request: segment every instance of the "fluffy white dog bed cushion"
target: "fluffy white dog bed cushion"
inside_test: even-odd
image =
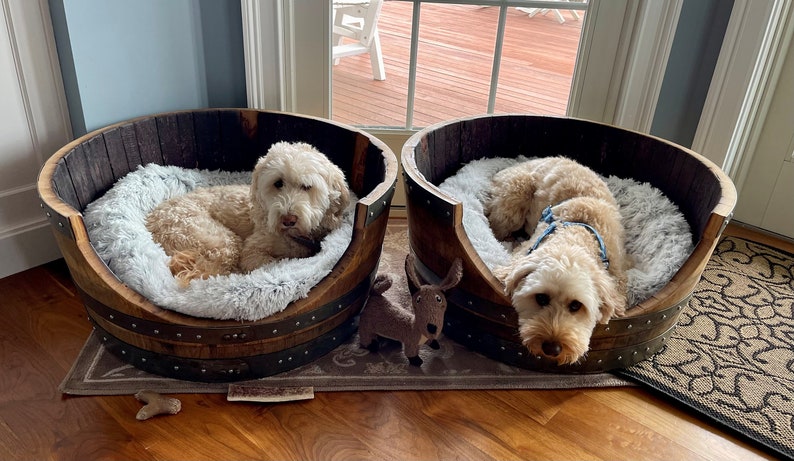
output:
[[[186,193],[197,187],[234,184],[250,184],[251,172],[234,173],[222,171],[195,170],[150,164],[124,176],[105,194],[86,207],[84,219],[91,242],[99,255],[119,279],[158,306],[192,316],[219,319],[257,320],[281,311],[291,302],[308,296],[309,290],[330,273],[351,242],[356,197],[351,197],[351,204],[345,213],[343,226],[327,235],[321,243],[321,250],[315,255],[308,258],[285,259],[264,266],[247,274],[234,274],[194,280],[185,289],[178,286],[168,267],[168,257],[160,245],[154,242],[151,233],[145,228],[145,218],[151,210],[164,200]]]
[[[694,249],[690,227],[680,210],[657,189],[649,184],[611,176],[604,179],[618,203],[626,232],[626,252],[633,257],[634,267],[628,271],[628,306],[632,307],[647,299],[668,283]],[[440,185],[440,189],[463,203],[463,225],[473,246],[486,265],[492,270],[510,258],[511,243],[497,241],[484,214],[483,201],[490,185],[491,177],[500,170],[529,159],[525,157],[512,158],[497,158],[476,160],[466,165]]]

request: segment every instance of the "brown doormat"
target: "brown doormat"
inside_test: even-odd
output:
[[[513,367],[487,358],[443,336],[443,331],[439,351],[424,347],[419,356],[425,361],[420,368],[410,365],[402,352],[400,344],[384,340],[379,351],[373,354],[359,346],[357,335],[317,361],[284,373],[256,381],[259,386],[282,387],[313,387],[315,391],[459,389],[554,389],[621,386],[636,386],[633,382],[608,373],[584,375],[560,375],[536,372]],[[60,388],[62,393],[80,395],[105,395],[132,394],[144,388],[163,393],[227,393],[228,384],[191,382],[161,377],[144,372],[120,360],[105,350],[96,333],[92,333]],[[389,272],[404,277],[404,260],[407,253],[407,226],[389,224],[378,272]]]
[[[659,353],[618,374],[631,378],[681,402],[701,414],[762,444],[784,458],[794,458],[794,256],[767,246],[735,237],[726,237],[719,244],[709,262],[686,310],[682,312],[676,328],[665,346]]]
[[[358,346],[358,336],[354,335],[351,339],[317,361],[290,371],[255,381],[258,386],[277,387],[313,387],[315,391],[408,390],[467,389],[554,389],[621,386],[636,386],[632,382],[608,373],[584,375],[562,375],[534,372],[509,366],[492,360],[473,352],[451,340],[442,340],[440,350],[425,349],[420,354],[425,363],[420,367],[411,366],[402,353],[399,343],[384,342],[380,350],[374,354]],[[162,393],[226,393],[229,385],[222,383],[205,383],[184,381],[152,375],[123,362],[105,350],[96,334],[92,332],[71,371],[59,386],[62,393],[78,395],[110,395],[133,394],[142,389],[147,389]]]

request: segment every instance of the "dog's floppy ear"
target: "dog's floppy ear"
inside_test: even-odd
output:
[[[593,278],[601,303],[599,307],[600,314],[599,323],[606,324],[614,316],[619,316],[624,314],[627,301],[626,296],[621,293],[613,278],[609,276],[606,271],[599,271]]]
[[[266,217],[264,208],[261,202],[261,198],[259,193],[264,186],[263,171],[265,168],[267,161],[267,156],[262,156],[257,162],[252,174],[252,182],[250,192],[250,197],[252,206],[251,210],[253,222],[264,222]]]
[[[323,173],[325,177],[328,189],[330,204],[324,220],[325,227],[333,228],[338,224],[345,210],[350,205],[350,191],[343,172],[339,167],[329,162]]]
[[[505,287],[504,291],[505,295],[512,298],[512,297],[520,282],[537,269],[534,263],[527,263],[516,266],[500,266],[495,268],[493,272],[496,277],[504,282]]]

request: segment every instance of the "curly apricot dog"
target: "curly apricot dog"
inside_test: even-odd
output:
[[[343,172],[324,155],[309,144],[278,142],[258,161],[252,175],[252,184],[198,188],[191,192],[168,200],[157,206],[147,217],[146,227],[171,258],[168,266],[183,286],[193,279],[239,272],[249,272],[276,259],[306,257],[319,251],[319,241],[342,223],[343,214],[350,201],[350,192]]]
[[[592,333],[597,323],[607,323],[613,315],[623,315],[627,299],[626,267],[627,259],[624,246],[624,230],[617,204],[605,183],[595,172],[572,160],[562,157],[551,157],[527,161],[505,169],[494,175],[490,192],[485,204],[485,211],[495,235],[500,239],[508,238],[513,233],[523,229],[530,238],[515,247],[508,263],[495,269],[494,274],[505,284],[505,293],[510,297],[519,317],[519,332],[523,342],[533,354],[545,356],[561,365],[576,363],[587,354]]]

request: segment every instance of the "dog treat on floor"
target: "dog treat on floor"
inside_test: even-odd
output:
[[[254,385],[230,384],[228,390],[227,397],[227,401],[239,401],[268,403],[275,402],[281,402],[314,399],[314,391],[313,387],[258,387]]]
[[[146,404],[137,412],[136,419],[142,421],[161,414],[178,414],[181,410],[181,401],[175,398],[165,396],[155,392],[147,390],[141,390],[135,394],[135,398]]]

